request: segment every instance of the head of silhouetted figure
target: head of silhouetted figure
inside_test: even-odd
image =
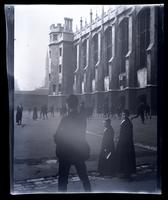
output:
[[[104,125],[105,127],[109,127],[111,125],[111,121],[108,117],[106,120],[105,118]]]
[[[72,95],[69,96],[66,101],[67,104],[69,109],[77,109],[78,105],[78,100],[77,96],[72,94]]]
[[[122,113],[122,117],[124,118],[128,118],[129,116],[129,110],[128,109],[124,109]]]

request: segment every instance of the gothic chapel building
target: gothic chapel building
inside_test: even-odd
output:
[[[94,19],[90,11],[90,22],[85,24],[80,19],[80,29],[73,33],[72,30],[72,19],[68,18],[64,18],[64,25],[59,24],[50,26],[50,36],[48,56],[49,97],[48,95],[49,104],[54,104],[60,107],[64,104],[67,95],[74,93],[78,96],[81,101],[84,101],[86,106],[93,106],[96,110],[100,107],[105,104],[110,108],[112,105],[116,107],[127,108],[132,112],[135,112],[138,104],[141,101],[150,105],[154,115],[157,111],[157,72],[159,69],[160,55],[163,33],[163,25],[162,10],[161,6],[118,6],[114,9],[110,9],[106,14],[102,8],[102,14]]]

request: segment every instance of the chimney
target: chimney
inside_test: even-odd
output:
[[[65,30],[70,31],[72,31],[72,19],[70,18],[64,18],[64,26]]]

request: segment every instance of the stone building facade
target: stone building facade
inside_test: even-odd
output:
[[[73,93],[73,86],[74,56],[73,38],[72,25],[72,19],[68,18],[64,18],[64,25],[59,24],[58,23],[56,27],[53,23],[50,27],[50,31],[49,36],[50,36],[49,49],[49,104],[56,104],[60,107],[62,104],[67,95]]]
[[[70,28],[69,32],[62,31],[62,35],[67,35],[66,39],[57,43],[52,39],[50,40],[49,49],[51,51],[50,70],[50,95],[59,96],[59,86],[54,90],[53,84],[58,85],[59,78],[60,74],[58,70],[59,61],[59,48],[62,47],[62,51],[65,53],[62,62],[63,70],[66,71],[62,76],[62,81],[61,95],[65,96],[71,93],[78,95],[80,100],[85,102],[86,106],[92,106],[96,109],[98,109],[104,105],[108,105],[109,109],[113,106],[122,108],[128,108],[131,112],[135,112],[140,100],[146,102],[151,106],[153,114],[157,112],[157,73],[159,60],[158,53],[160,43],[158,42],[161,35],[159,31],[162,27],[163,22],[160,18],[160,6],[117,6],[117,8],[108,10],[109,11],[105,13],[102,6],[102,13],[93,20],[92,13],[90,11],[90,22],[83,25],[82,18],[80,21],[80,30],[72,34],[71,20],[65,21],[64,28],[69,23]],[[57,33],[56,29],[62,28],[58,23],[57,27],[51,26],[50,33],[51,38],[54,37],[53,33]],[[56,81],[52,76],[54,74],[55,74]],[[54,71],[54,66],[57,71]]]

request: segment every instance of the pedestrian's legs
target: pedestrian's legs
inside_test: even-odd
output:
[[[80,179],[81,179],[81,180],[83,184],[84,189],[86,192],[90,192],[91,191],[91,187],[87,172],[87,170],[85,162],[77,162],[79,163],[75,163],[75,166]]]
[[[71,164],[68,162],[62,159],[60,159],[59,162],[59,170],[58,175],[59,173],[58,182],[58,191],[62,192],[66,192],[67,191],[68,177]]]
[[[144,124],[144,113],[140,114],[141,119],[143,124]]]

